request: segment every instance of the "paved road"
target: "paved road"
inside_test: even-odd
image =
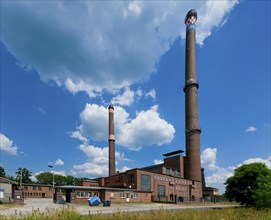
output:
[[[11,208],[0,210],[0,215],[8,215],[18,213],[24,214],[31,213],[36,210],[39,210],[39,212],[46,212],[49,208],[50,210],[55,209],[66,208],[70,205],[81,214],[111,214],[115,212],[123,212],[127,211],[132,212],[136,212],[141,211],[141,212],[153,210],[158,210],[162,209],[169,210],[176,210],[193,209],[224,208],[236,207],[236,205],[219,205],[209,204],[197,206],[193,206],[190,204],[177,204],[179,205],[171,204],[153,203],[145,204],[135,203],[113,204],[109,207],[97,206],[99,207],[92,207],[88,205],[82,205],[71,204],[67,205],[56,204],[52,202],[52,199],[25,199],[25,205],[21,207]]]

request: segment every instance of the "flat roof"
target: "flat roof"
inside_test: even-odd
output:
[[[163,154],[163,156],[167,157],[175,155],[180,154],[184,152],[183,150],[178,150],[176,151],[175,151]]]
[[[87,186],[79,186],[69,185],[65,185],[63,186],[55,186],[55,188],[66,189],[76,189],[81,190],[79,189],[84,190],[84,189],[87,190],[103,190],[120,191],[125,191],[142,192],[152,192],[150,191],[146,191],[130,188],[117,188],[103,187]]]

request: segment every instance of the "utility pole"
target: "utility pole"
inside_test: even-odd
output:
[[[22,187],[22,172],[23,174],[22,170],[24,169],[21,168],[20,182],[20,190],[24,189]]]

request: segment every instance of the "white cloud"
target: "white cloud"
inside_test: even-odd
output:
[[[271,157],[270,155],[267,159],[257,158],[250,158],[235,166],[221,167],[216,164],[216,160],[217,148],[208,148],[203,151],[201,158],[202,167],[205,168],[205,175],[206,184],[207,186],[211,186],[219,189],[219,192],[222,193],[225,191],[225,186],[224,184],[228,178],[232,176],[234,174],[234,170],[244,164],[247,164],[257,162],[261,162],[267,165],[267,167],[271,168]]]
[[[61,159],[57,159],[54,165],[64,165],[64,163]]]
[[[90,97],[94,97],[106,90],[110,92],[126,87],[136,82],[148,79],[152,73],[156,71],[159,60],[170,48],[172,44],[180,35],[184,39],[185,32],[184,17],[189,9],[194,8],[198,11],[198,21],[197,42],[202,46],[205,39],[210,36],[214,27],[219,27],[224,24],[230,11],[236,6],[238,0],[228,1],[172,1],[168,2],[140,1],[101,1],[38,1],[9,1],[1,2],[1,41],[7,48],[19,61],[19,65],[27,71],[34,69],[39,73],[41,79],[46,82],[53,81],[58,85],[63,85],[72,93],[83,91],[87,92]]]
[[[128,87],[126,87],[122,95],[118,95],[112,99],[111,103],[114,104],[118,104],[122,106],[129,106],[133,103],[135,99],[135,95],[134,91],[130,90],[130,88]]]
[[[70,137],[77,139],[78,139],[84,143],[87,143],[88,139],[86,137],[82,136],[81,132],[79,131],[75,131],[71,132],[71,133]]]
[[[42,108],[41,107],[37,109],[43,114],[46,114],[46,111]]]
[[[155,159],[154,162],[155,165],[162,164],[164,163],[164,161],[159,159]]]
[[[256,162],[260,162],[266,164],[267,167],[271,169],[271,157],[270,155],[267,159],[257,158],[251,158],[244,161],[243,164],[248,164]]]
[[[150,91],[146,93],[146,97],[151,97],[153,100],[154,102],[156,99],[156,91],[153,89],[151,90]]]
[[[249,132],[254,132],[258,129],[256,127],[252,126],[249,127],[244,131]]]
[[[18,147],[14,144],[12,140],[11,140],[3,134],[1,132],[0,135],[0,150],[7,153],[11,155],[18,156]]]
[[[86,145],[82,144],[78,147],[87,157],[87,161],[81,164],[75,165],[73,165],[73,169],[72,172],[78,174],[85,174],[93,176],[91,177],[104,176],[108,174],[108,155],[109,151],[108,147],[101,148],[90,145]],[[127,160],[124,154],[118,151],[115,152],[116,166],[118,163],[118,161],[125,160]],[[120,169],[123,170],[124,168]]]
[[[164,144],[168,144],[174,139],[175,130],[173,126],[159,116],[158,110],[158,106],[154,105],[150,110],[138,112],[134,119],[130,118],[129,114],[121,107],[116,106],[114,115],[115,135],[116,143],[121,146],[126,147],[132,150],[138,150],[142,147],[147,146],[156,145],[160,146]],[[108,111],[105,107],[94,104],[86,104],[86,107],[80,115],[81,125],[77,128],[81,135],[80,136],[97,141],[102,141],[107,140],[108,130]]]
[[[132,168],[130,168],[126,166],[125,166],[120,170],[118,171],[120,172],[124,172],[131,169]]]
[[[216,170],[218,168],[216,164],[216,158],[217,148],[208,148],[204,150],[201,155],[201,163],[203,167],[206,167],[211,170]]]

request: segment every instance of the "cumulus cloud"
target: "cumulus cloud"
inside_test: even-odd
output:
[[[243,164],[248,164],[256,162],[259,162],[264,163],[267,167],[271,169],[271,157],[270,155],[267,159],[257,158],[251,158],[244,161]],[[241,166],[240,164],[239,166]]]
[[[225,190],[225,186],[224,184],[229,177],[233,176],[234,172],[234,170],[244,164],[248,164],[256,162],[260,162],[263,163],[267,165],[267,167],[271,168],[271,157],[270,155],[267,159],[257,158],[250,158],[237,165],[233,166],[224,167],[216,165],[217,149],[218,148],[208,148],[203,151],[201,155],[201,159],[202,167],[205,168],[205,177],[206,182],[207,186],[210,186],[215,187],[219,189],[220,193],[223,193]]]
[[[154,102],[156,99],[156,91],[153,89],[151,90],[150,91],[146,93],[146,97],[151,97],[153,100]]]
[[[41,79],[46,82],[53,81],[60,86],[64,86],[72,93],[86,91],[91,98],[106,90],[110,92],[124,88],[136,82],[148,79],[152,73],[156,71],[159,60],[170,48],[172,43],[181,36],[183,40],[185,35],[184,17],[189,9],[194,8],[198,11],[198,23],[197,40],[198,44],[203,45],[205,39],[211,35],[213,28],[218,27],[224,24],[230,11],[234,8],[238,1],[185,1],[158,2],[148,1],[101,1],[7,1],[1,2],[1,41],[7,48],[19,61],[19,65],[27,71],[34,69],[39,73]]]
[[[108,156],[109,151],[108,147],[101,148],[90,145],[80,144],[79,148],[87,157],[87,161],[81,164],[73,165],[73,168],[72,173],[81,174],[85,174],[93,176],[91,177],[104,176],[108,174],[108,160],[109,154]],[[118,161],[124,160],[128,160],[125,158],[125,154],[118,151],[116,151],[115,154],[116,163],[117,165]],[[119,170],[122,170],[126,167],[123,167],[123,168]]]
[[[136,117],[133,120],[128,113],[121,107],[115,106],[115,122],[114,120],[115,127],[115,135],[116,143],[121,146],[129,148],[131,150],[138,150],[145,146],[169,144],[172,140],[174,138],[175,130],[173,126],[163,119],[160,116],[158,112],[158,106],[154,105],[152,108],[146,111],[142,111],[137,113]],[[85,109],[81,112],[80,116],[81,124],[76,132],[80,133],[79,137],[82,137],[96,141],[103,141],[107,139],[108,129],[108,111],[105,107],[94,104],[86,104]]]
[[[206,167],[211,170],[214,170],[218,168],[216,164],[216,160],[217,148],[208,148],[204,150],[201,155],[201,163],[203,167]]]
[[[14,144],[12,140],[11,140],[3,134],[1,132],[0,135],[0,150],[3,152],[5,152],[9,154],[14,156],[18,156],[18,147]]]
[[[155,159],[154,162],[155,165],[162,164],[164,163],[164,161],[159,159]]]
[[[64,165],[64,163],[61,159],[57,159],[54,165]]]
[[[118,95],[112,99],[111,103],[114,104],[118,104],[122,106],[129,106],[134,102],[135,98],[135,92],[129,89],[131,88],[127,87],[126,87],[122,95]]]
[[[249,127],[244,131],[249,132],[254,132],[258,129],[256,127],[252,126]]]

